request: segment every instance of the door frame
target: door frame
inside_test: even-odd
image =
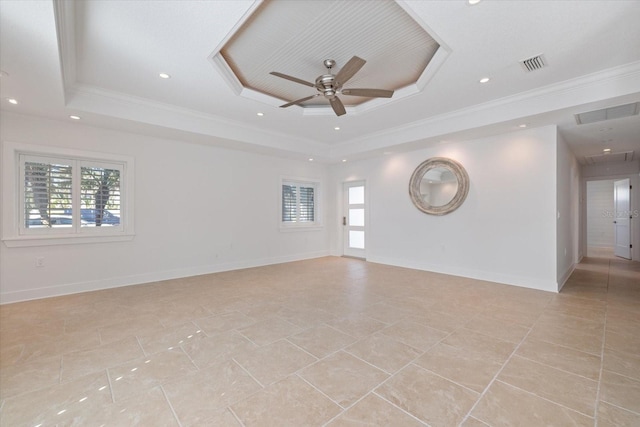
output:
[[[579,261],[587,254],[587,217],[586,212],[587,206],[586,199],[587,195],[586,188],[588,181],[615,180],[619,180],[629,178],[632,189],[630,193],[631,203],[631,209],[634,214],[639,213],[631,221],[630,225],[631,241],[631,260],[636,261],[640,261],[640,174],[635,172],[607,175],[598,175],[588,176],[583,166],[580,191],[580,248]]]
[[[622,234],[618,233],[620,227],[625,226],[628,230],[628,241],[630,245],[632,245],[631,240],[632,236],[631,231],[631,224],[633,219],[631,190],[631,180],[627,178],[618,180],[614,180],[614,210],[612,219],[614,230],[614,256],[626,259],[631,259],[631,251],[632,247],[626,247],[626,245],[620,245],[624,248],[625,254],[619,254],[618,236]],[[625,211],[621,212],[618,211],[618,188],[617,183],[622,182],[625,190],[628,191],[628,204]],[[628,250],[628,257],[626,256]]]
[[[366,260],[370,241],[369,236],[369,215],[370,197],[366,179],[359,179],[357,180],[350,180],[341,182],[340,187],[341,202],[340,204],[341,208],[339,214],[340,242],[341,240],[340,252],[342,256],[360,258]],[[345,251],[348,238],[347,238],[346,233],[347,227],[343,223],[343,218],[348,215],[348,197],[346,188],[351,187],[358,186],[360,185],[364,186],[364,217],[365,223],[364,227],[365,239],[365,246],[361,256],[346,253]]]

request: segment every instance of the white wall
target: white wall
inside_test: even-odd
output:
[[[569,264],[564,263],[564,246],[568,247],[568,260],[577,256],[570,248],[572,222],[557,221],[557,211],[571,213],[572,203],[564,204],[559,194],[575,186],[575,161],[558,145],[556,128],[551,126],[458,143],[444,144],[412,152],[328,166],[91,127],[18,115],[2,114],[1,140],[133,156],[136,163],[136,236],[132,242],[10,248],[0,244],[0,301],[8,302],[200,274],[225,270],[342,253],[341,216],[341,185],[343,181],[366,180],[368,200],[367,260],[557,292],[558,282]],[[438,156],[451,157],[466,167],[472,185],[465,203],[453,213],[442,217],[425,215],[412,205],[408,192],[409,179],[414,169],[426,158]],[[324,226],[321,230],[284,232],[278,229],[279,178],[283,175],[321,180]],[[571,165],[571,173],[555,179],[560,166]],[[45,267],[35,268],[35,257],[45,258]]]
[[[603,180],[601,181],[591,181],[587,182],[586,193],[587,214],[586,218],[587,224],[587,246],[614,248],[614,232],[613,219],[614,205],[614,180]]]
[[[557,292],[556,225],[556,143],[557,137],[555,125],[459,143],[446,144],[408,153],[399,154],[335,166],[332,175],[337,192],[343,181],[366,180],[369,197],[369,218],[366,257],[370,261],[440,272]],[[414,170],[422,161],[435,156],[449,157],[460,162],[466,169],[470,178],[470,189],[467,199],[459,209],[447,216],[431,216],[423,213],[413,206],[408,193],[409,179]],[[340,225],[334,231],[334,253],[341,254],[342,230]],[[336,205],[341,207],[341,196],[336,194]],[[335,220],[342,215],[338,209]]]
[[[133,156],[135,160],[135,239],[129,242],[12,248],[0,243],[0,299],[2,303],[212,272],[327,255],[330,247],[327,214],[334,211],[333,203],[334,195],[327,187],[327,167],[316,164],[90,127],[77,123],[69,123],[3,113],[0,140]],[[312,231],[280,231],[278,227],[279,181],[282,175],[320,179],[324,228]],[[45,267],[35,268],[35,257],[44,257]]]
[[[579,259],[579,221],[580,167],[579,163],[560,134],[557,134],[557,152],[556,175],[557,184],[556,197],[557,212],[556,245],[557,280],[558,288],[562,287],[573,271],[575,266]]]

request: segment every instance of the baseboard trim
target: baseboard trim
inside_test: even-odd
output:
[[[405,260],[395,259],[386,257],[368,256],[366,261],[377,263],[443,274],[468,278],[521,287],[558,293],[556,280],[544,280],[526,277],[500,274],[485,271],[470,269],[452,269],[444,268],[438,265]]]
[[[166,280],[182,278],[222,272],[305,260],[330,256],[330,251],[326,250],[293,255],[231,262],[219,264],[192,267],[111,278],[101,280],[81,282],[4,293],[0,295],[0,305],[39,299],[61,296],[85,292],[96,291]]]
[[[576,264],[572,264],[559,279],[558,282],[558,291],[559,293],[571,275],[574,271],[576,266]]]

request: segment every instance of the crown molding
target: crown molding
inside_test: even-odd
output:
[[[537,115],[569,108],[578,108],[582,105],[636,93],[640,94],[640,60],[631,63],[550,85],[540,88],[454,111],[430,117],[426,119],[402,125],[347,141],[332,147],[330,157],[334,158],[362,154],[366,152],[431,138],[435,138],[480,127],[494,125]]]

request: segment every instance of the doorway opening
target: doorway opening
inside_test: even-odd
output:
[[[587,256],[601,258],[620,258],[631,259],[631,250],[630,245],[631,235],[629,215],[630,211],[630,179],[614,179],[587,181],[586,195],[587,215]]]

